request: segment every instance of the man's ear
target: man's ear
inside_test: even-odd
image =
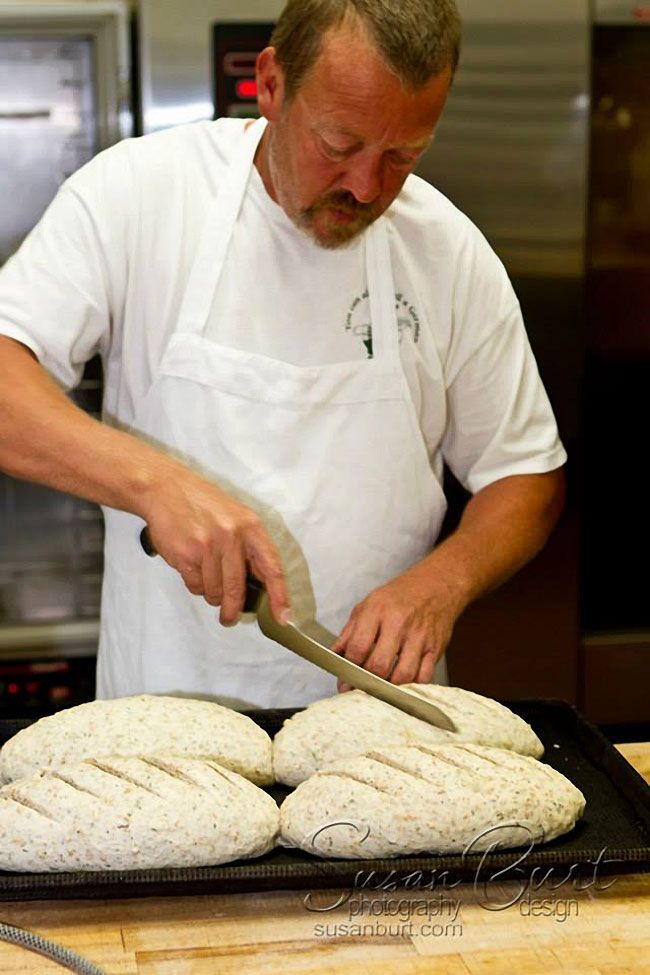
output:
[[[258,103],[260,114],[271,122],[275,122],[279,117],[283,106],[285,89],[284,80],[284,72],[275,55],[275,48],[267,47],[258,55],[256,65],[256,75],[258,90]]]

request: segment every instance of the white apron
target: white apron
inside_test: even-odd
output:
[[[220,301],[218,283],[265,123],[261,118],[244,133],[221,189],[207,217],[176,327],[148,392],[137,405],[131,432],[163,447],[259,513],[276,544],[285,565],[296,621],[314,620],[338,634],[354,606],[377,587],[406,570],[432,550],[447,506],[432,468],[401,362],[387,224],[382,217],[364,233],[374,358],[306,368],[218,344],[203,335],[209,316],[230,314]],[[336,679],[264,637],[250,616],[231,628],[218,624],[218,610],[187,591],[180,575],[160,557],[146,557],[139,544],[142,519],[107,507],[105,559],[97,691],[99,698],[141,693],[181,693],[225,699],[234,706],[295,707],[336,692]],[[445,408],[442,378],[439,387],[441,417]],[[446,683],[444,660],[435,678]]]

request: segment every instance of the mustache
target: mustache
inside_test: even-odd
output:
[[[332,192],[318,199],[305,211],[310,214],[322,209],[332,207],[352,216],[363,216],[367,218],[380,215],[380,209],[376,203],[361,203],[357,201],[353,194],[348,191],[341,190]]]

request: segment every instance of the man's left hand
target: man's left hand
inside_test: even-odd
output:
[[[428,556],[405,573],[377,589],[356,606],[332,649],[368,670],[397,684],[412,682],[425,683],[431,681],[435,664],[449,643],[456,620],[472,601],[507,580],[543,547],[560,514],[564,501],[564,474],[561,468],[542,474],[512,475],[491,483],[475,494],[467,504],[457,529]],[[348,689],[340,681],[339,690]]]
[[[411,570],[377,589],[354,608],[346,625],[331,649],[373,673],[396,684],[431,681],[436,663],[445,650],[450,640],[454,625],[463,607],[453,598],[449,588],[440,582],[432,581],[429,572],[426,579],[419,578],[420,574]],[[348,690],[348,685],[339,682],[339,690]]]

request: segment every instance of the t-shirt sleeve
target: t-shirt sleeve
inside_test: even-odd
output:
[[[452,344],[446,367],[448,422],[441,447],[444,459],[456,477],[472,495],[494,481],[511,475],[545,473],[564,465],[567,456],[559,437],[556,421],[527,336],[520,307],[504,268],[482,237],[474,244],[470,276],[458,289],[455,307],[455,332],[458,338]]]
[[[113,312],[120,298],[125,265],[123,223],[124,186],[115,183],[115,153],[114,149],[101,154],[76,173],[63,185],[39,222],[0,271],[0,333],[21,342],[32,350],[43,367],[67,390],[79,383],[86,362],[98,352],[103,352],[109,345]]]

